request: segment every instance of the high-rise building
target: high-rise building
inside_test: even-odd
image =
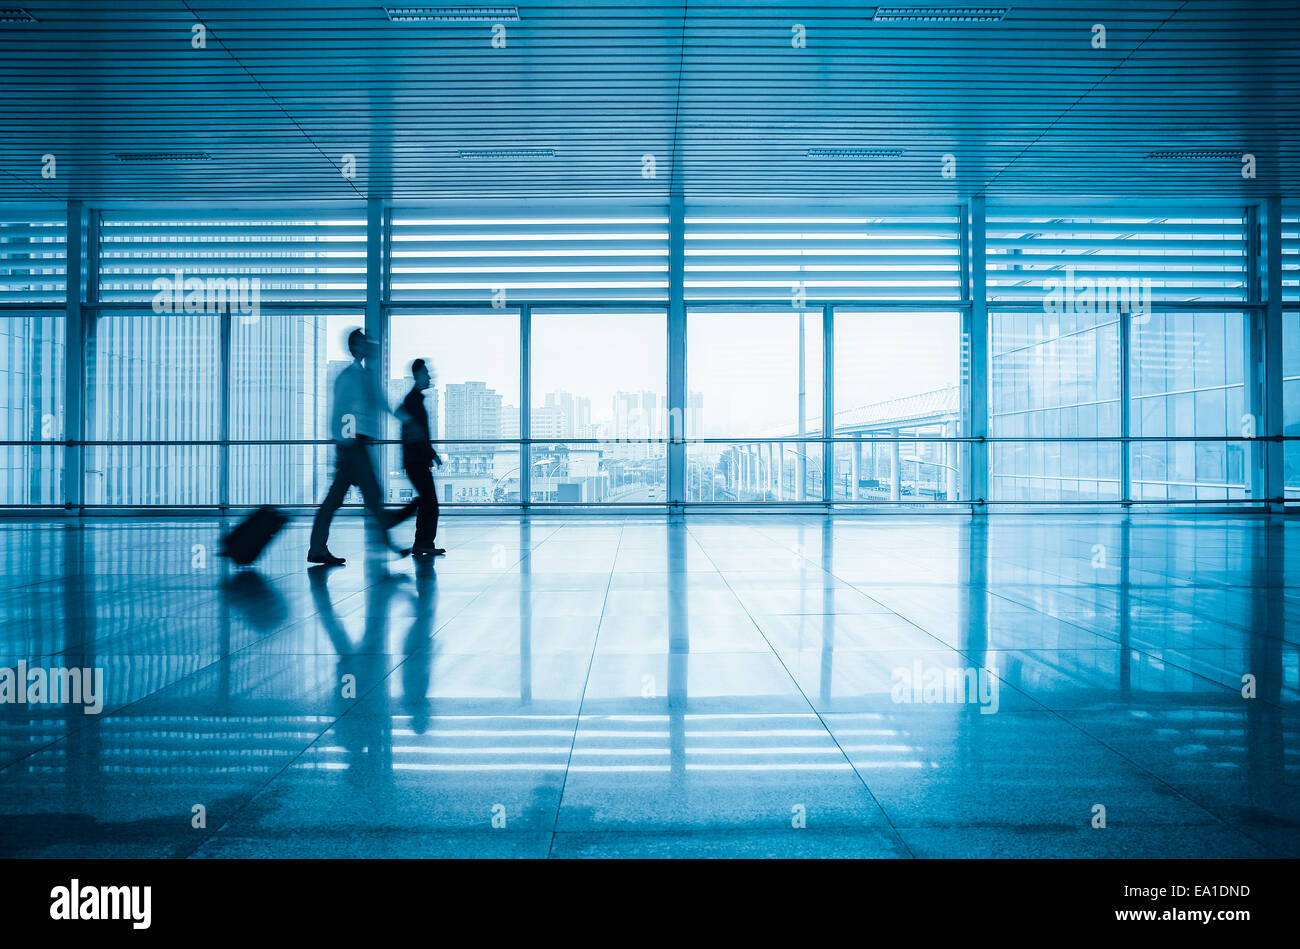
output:
[[[480,381],[463,382],[445,385],[445,400],[444,417],[446,429],[446,438],[493,439],[502,438],[502,395]]]
[[[521,433],[520,426],[520,408],[512,405],[506,405],[502,407],[501,420],[501,438],[506,439],[518,439]]]
[[[572,428],[563,410],[558,405],[544,405],[533,409],[531,417],[530,434],[533,439],[560,439],[572,436]]]
[[[559,437],[563,438],[584,437],[583,432],[590,430],[591,424],[591,403],[589,398],[575,395],[565,391],[557,391],[546,394],[543,406],[534,408],[533,421],[533,437]]]
[[[704,432],[703,402],[703,394],[699,392],[688,392],[687,396],[685,425],[684,432]]]

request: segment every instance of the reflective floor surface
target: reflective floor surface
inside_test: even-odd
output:
[[[307,522],[294,521],[254,571],[233,571],[215,553],[223,525],[214,521],[0,522],[0,733],[0,856],[809,857],[1300,856],[1298,689],[1300,526],[1277,518],[1185,516],[752,516],[659,517],[447,516],[439,539],[450,553],[429,565],[377,554],[358,517],[337,520],[331,544],[348,566],[306,569]]]

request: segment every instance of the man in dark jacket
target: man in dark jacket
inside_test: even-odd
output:
[[[412,553],[415,557],[430,557],[444,554],[445,550],[434,545],[439,511],[439,507],[431,470],[431,464],[442,465],[442,460],[431,443],[430,428],[424,393],[431,385],[431,376],[424,359],[416,359],[412,364],[413,386],[401,403],[396,413],[402,424],[401,433],[404,470],[418,495],[399,512],[394,523],[404,520],[416,513],[416,530]]]

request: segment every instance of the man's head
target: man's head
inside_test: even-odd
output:
[[[347,340],[349,351],[355,360],[362,360],[372,357],[377,351],[377,346],[374,340],[367,336],[362,328],[356,328],[349,333]]]
[[[431,386],[431,375],[427,367],[426,361],[422,358],[418,358],[411,364],[411,370],[416,389],[425,390]]]

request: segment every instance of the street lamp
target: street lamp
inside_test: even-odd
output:
[[[908,456],[904,456],[900,459],[905,462],[920,464],[926,464],[935,466],[958,472],[959,468],[940,462],[925,459],[915,455]]]
[[[941,462],[924,459],[916,455],[902,456],[901,461],[910,463],[930,465],[937,467],[944,468],[955,473],[959,474],[959,469],[955,467]],[[919,498],[919,470],[918,477],[917,494]],[[938,488],[936,481],[936,497]],[[945,498],[948,492],[946,490]]]

